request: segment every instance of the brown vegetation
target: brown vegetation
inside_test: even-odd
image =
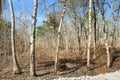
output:
[[[11,17],[11,22],[6,20],[0,19],[0,79],[7,80],[20,80],[27,79],[36,80],[37,78],[50,80],[50,79],[61,76],[64,77],[76,77],[84,75],[92,75],[103,74],[107,72],[111,72],[120,69],[120,44],[119,42],[120,38],[119,34],[120,30],[119,25],[120,27],[119,20],[119,9],[120,4],[115,4],[120,2],[117,0],[113,0],[106,2],[106,0],[88,0],[73,0],[59,0],[50,5],[49,0],[34,0],[33,11],[33,16],[29,10],[22,11],[18,15],[14,14],[15,8],[12,0],[9,0],[10,9]],[[37,21],[39,20],[37,16],[40,12],[44,13],[44,11],[49,13],[45,13],[46,18],[40,26],[35,26],[38,25]],[[2,8],[4,7],[2,1],[0,0],[0,18],[3,12]],[[113,17],[111,18],[107,16],[107,10],[109,10],[111,14],[108,14]],[[8,15],[7,11],[4,15]],[[22,73],[20,74],[14,74],[16,73]],[[27,1],[29,0],[24,0]]]
[[[107,57],[106,53],[105,48],[101,47],[97,47],[96,53],[97,58],[95,60],[91,60],[91,71],[87,70],[86,64],[87,62],[86,58],[83,59],[82,55],[85,55],[81,52],[80,54],[74,54],[74,52],[70,53],[66,53],[65,49],[64,48],[61,52],[60,50],[60,57],[59,61],[60,61],[58,70],[58,74],[59,76],[74,77],[85,75],[92,75],[103,74],[108,72],[112,72],[118,70],[119,70],[120,66],[119,67],[120,61],[120,56],[119,51],[120,53],[119,47],[114,48],[114,51],[112,47],[110,50],[110,53],[113,53],[113,61],[112,66],[109,70],[106,66],[107,59],[105,58]],[[13,75],[12,72],[12,62],[11,64],[12,59],[11,58],[12,56],[7,55],[7,61],[4,63],[5,62],[1,60],[5,60],[4,58],[6,57],[2,56],[1,55],[0,62],[1,66],[0,67],[0,73],[1,79],[6,79],[11,80],[16,79],[20,80],[26,78],[28,78],[29,74],[29,67],[30,69],[29,62],[29,52],[25,52],[23,53],[17,52],[18,56],[17,54],[19,64],[22,71],[22,74],[18,75]],[[54,75],[54,67],[55,49],[41,48],[36,48],[36,57],[35,55],[36,63],[36,71],[37,75],[41,78],[44,78],[46,75],[46,79],[49,79],[53,77]],[[92,54],[94,52],[92,48],[91,51]],[[74,51],[74,49],[70,49],[73,51]]]

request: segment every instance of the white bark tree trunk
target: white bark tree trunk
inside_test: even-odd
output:
[[[65,48],[67,53],[69,53],[69,42],[67,38],[65,40]]]
[[[12,0],[9,0],[10,11],[11,15],[11,43],[12,47],[11,45],[12,49],[12,53],[13,63],[13,73],[20,73],[20,69],[17,61],[16,55],[15,42],[15,20],[13,7]]]
[[[30,38],[30,45],[31,43],[30,48],[30,76],[35,76],[36,75],[35,70],[35,37],[36,23],[37,10],[38,6],[38,0],[34,0],[34,10],[32,18],[32,32]]]
[[[111,56],[109,50],[108,41],[106,32],[105,27],[105,21],[103,17],[103,21],[104,31],[104,41],[106,50],[107,56],[107,67],[109,68],[111,65]]]
[[[87,56],[87,67],[90,68],[90,51],[91,39],[91,34],[92,24],[91,19],[92,21],[91,17],[92,19],[91,15],[92,9],[92,0],[89,0],[89,30],[88,34],[89,32],[88,37],[88,43]]]
[[[55,59],[55,74],[57,74],[58,65],[59,61],[58,60],[59,56],[59,52],[60,42],[60,34],[63,21],[63,20],[65,13],[66,9],[66,5],[64,5],[64,7],[60,21],[59,28],[58,29],[57,42],[57,46]]]

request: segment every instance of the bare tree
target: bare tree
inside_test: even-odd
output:
[[[16,55],[15,42],[15,19],[14,15],[15,17],[13,7],[12,0],[9,0],[9,3],[11,15],[11,44],[12,46],[11,45],[12,49],[13,63],[13,73],[20,73],[20,69],[17,61]]]
[[[112,14],[113,12],[112,17],[113,15],[113,19],[112,23],[113,21],[113,26],[112,39],[112,46],[115,47],[116,46],[116,42],[118,38],[119,32],[118,24],[119,20],[119,14],[120,8],[119,10],[120,6],[120,1],[115,0],[114,2],[113,0],[113,5],[112,10],[113,8]]]
[[[88,39],[88,43],[87,56],[87,67],[90,68],[90,51],[91,39],[91,35],[92,23],[92,19],[91,15],[92,9],[92,0],[89,0],[89,32]]]
[[[60,42],[60,34],[63,21],[64,16],[65,14],[66,8],[66,4],[64,4],[64,8],[62,14],[59,25],[57,38],[57,46],[55,59],[55,74],[57,74],[58,65],[59,61],[58,62],[59,57],[58,59],[59,55]]]
[[[112,2],[111,0],[110,5],[109,3],[107,8],[105,8],[105,0],[100,0],[102,1],[97,0],[97,2],[96,2],[98,7],[100,10],[102,17],[102,22],[104,35],[104,42],[106,50],[107,56],[107,67],[109,68],[111,64],[111,58],[112,60],[110,53],[108,43],[108,28],[109,27],[105,26],[105,13],[107,10],[109,6],[110,8],[110,6]]]
[[[38,6],[38,0],[34,0],[34,10],[32,18],[32,32],[30,38],[30,74],[31,76],[35,76],[36,75],[35,70],[35,37],[36,23],[36,19]]]

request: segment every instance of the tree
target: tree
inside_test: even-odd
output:
[[[38,0],[34,0],[34,9],[32,19],[32,32],[30,36],[30,74],[31,76],[35,76],[36,75],[35,70],[35,39],[36,25],[36,19],[38,6]]]
[[[96,33],[96,27],[97,17],[97,13],[95,4],[94,0],[93,1],[93,5],[94,17],[94,52],[93,57],[95,60],[96,56],[96,43],[97,39],[96,36],[97,38]]]
[[[106,50],[107,56],[107,67],[109,68],[111,64],[111,61],[112,57],[111,59],[112,55],[111,57],[108,45],[108,29],[105,25],[105,13],[107,9],[109,6],[110,8],[110,4],[112,3],[112,0],[109,5],[108,3],[108,7],[106,8],[105,7],[105,3],[106,5],[105,0],[100,0],[102,1],[97,0],[96,3],[98,7],[100,10],[102,17],[102,22],[103,28],[104,38],[104,42]]]
[[[69,12],[70,13],[69,15],[71,16],[72,15],[73,18],[75,19],[73,20],[73,25],[74,25],[76,31],[77,31],[77,37],[78,37],[78,53],[80,53],[80,26],[78,25],[78,14],[77,14],[77,8],[79,7],[75,5],[80,5],[80,3],[82,3],[82,1],[79,0],[71,0],[67,2],[70,10]],[[70,14],[72,14],[70,15]],[[80,22],[81,22],[82,20]]]
[[[52,29],[53,27],[53,31],[55,37],[57,31],[56,30],[57,26],[58,28],[58,22],[54,13],[50,13],[48,16],[48,20],[46,21],[45,21],[47,26],[51,27]]]
[[[11,54],[11,43],[10,45],[11,41],[11,26],[10,22],[6,22],[8,21],[2,19],[1,21],[0,19],[0,40],[1,38],[0,43],[0,55],[4,55],[4,59],[3,60],[2,58],[3,62],[5,61],[4,65],[5,64],[8,62],[7,56],[7,53]]]
[[[88,39],[88,43],[87,56],[87,67],[90,68],[90,50],[91,40],[91,36],[92,24],[92,19],[91,15],[92,11],[92,0],[89,0],[89,30],[88,34],[89,32]]]
[[[119,0],[114,0],[113,3],[112,11],[113,9],[112,13],[114,14],[112,14],[113,18],[113,24],[114,22],[113,26],[112,39],[112,46],[115,47],[116,46],[116,42],[118,38],[117,35],[119,35],[119,31],[118,26],[120,15],[119,16],[120,12],[119,14],[120,8],[120,0],[118,1]]]
[[[59,53],[60,45],[60,34],[63,21],[64,16],[66,11],[66,5],[64,1],[64,7],[60,21],[58,29],[57,40],[56,55],[55,56],[55,74],[57,74],[58,65],[59,61],[58,62],[59,57]],[[63,0],[61,0],[61,1],[62,1]]]
[[[12,51],[13,65],[13,73],[20,73],[20,69],[18,64],[16,55],[15,42],[15,18],[13,6],[12,0],[9,0],[9,3],[11,15],[11,43]]]

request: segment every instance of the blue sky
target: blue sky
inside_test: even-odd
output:
[[[23,10],[24,11],[28,12],[29,15],[28,18],[31,18],[33,10],[33,5],[34,1],[33,3],[34,0],[19,0],[21,1],[17,0],[13,0],[14,7],[15,13],[16,15],[20,13],[19,12]],[[43,16],[42,16],[38,14],[37,17],[37,26],[42,24],[43,18],[44,20]]]
[[[18,11],[25,10],[27,11],[25,12],[29,12],[30,16],[27,17],[31,17],[33,12],[33,7],[34,3],[33,5],[34,1],[35,0],[19,0],[21,1],[17,0],[13,0],[14,8],[16,14],[20,12]],[[37,26],[41,25],[44,19],[45,19],[45,15],[41,13],[39,8],[41,8],[40,5],[38,9],[37,20]],[[48,4],[51,4],[55,2],[57,0],[47,0]],[[42,0],[37,0],[40,1]]]
[[[29,15],[26,17],[31,18],[33,12],[33,6],[34,4],[33,3],[34,3],[34,0],[12,0],[13,3],[13,6],[14,6],[14,12],[15,12],[15,14],[16,16],[20,14],[21,11],[25,11],[25,14],[27,12]],[[45,20],[45,15],[40,12],[40,9],[41,7],[39,5],[38,14],[37,14],[37,26],[41,25],[44,19]],[[6,15],[10,15],[10,13],[9,13],[9,5],[6,5],[6,7],[4,12],[6,15],[4,15],[6,17]],[[51,4],[54,3],[56,0],[47,0],[48,4]],[[10,20],[10,16],[7,17],[7,20]],[[41,0],[38,0],[38,1],[41,1]],[[8,4],[8,2],[6,2]],[[24,12],[23,12],[24,13]]]
[[[33,5],[34,1],[33,3],[34,0],[13,0],[14,10],[15,11],[15,15],[17,15],[21,12],[19,11],[24,11],[28,13],[29,15],[26,17],[31,18],[33,10]],[[38,6],[41,8],[38,9],[37,22],[37,26],[41,25],[43,21],[44,19],[45,21],[45,17],[44,12],[42,15],[40,11],[42,10],[39,10],[43,7]],[[51,4],[55,2],[57,0],[47,0],[48,4]],[[106,13],[106,17],[109,18],[110,18],[110,11],[109,9]],[[105,0],[108,1],[112,1],[110,0]],[[40,1],[42,0],[37,0]],[[9,9],[9,6],[8,7]]]

